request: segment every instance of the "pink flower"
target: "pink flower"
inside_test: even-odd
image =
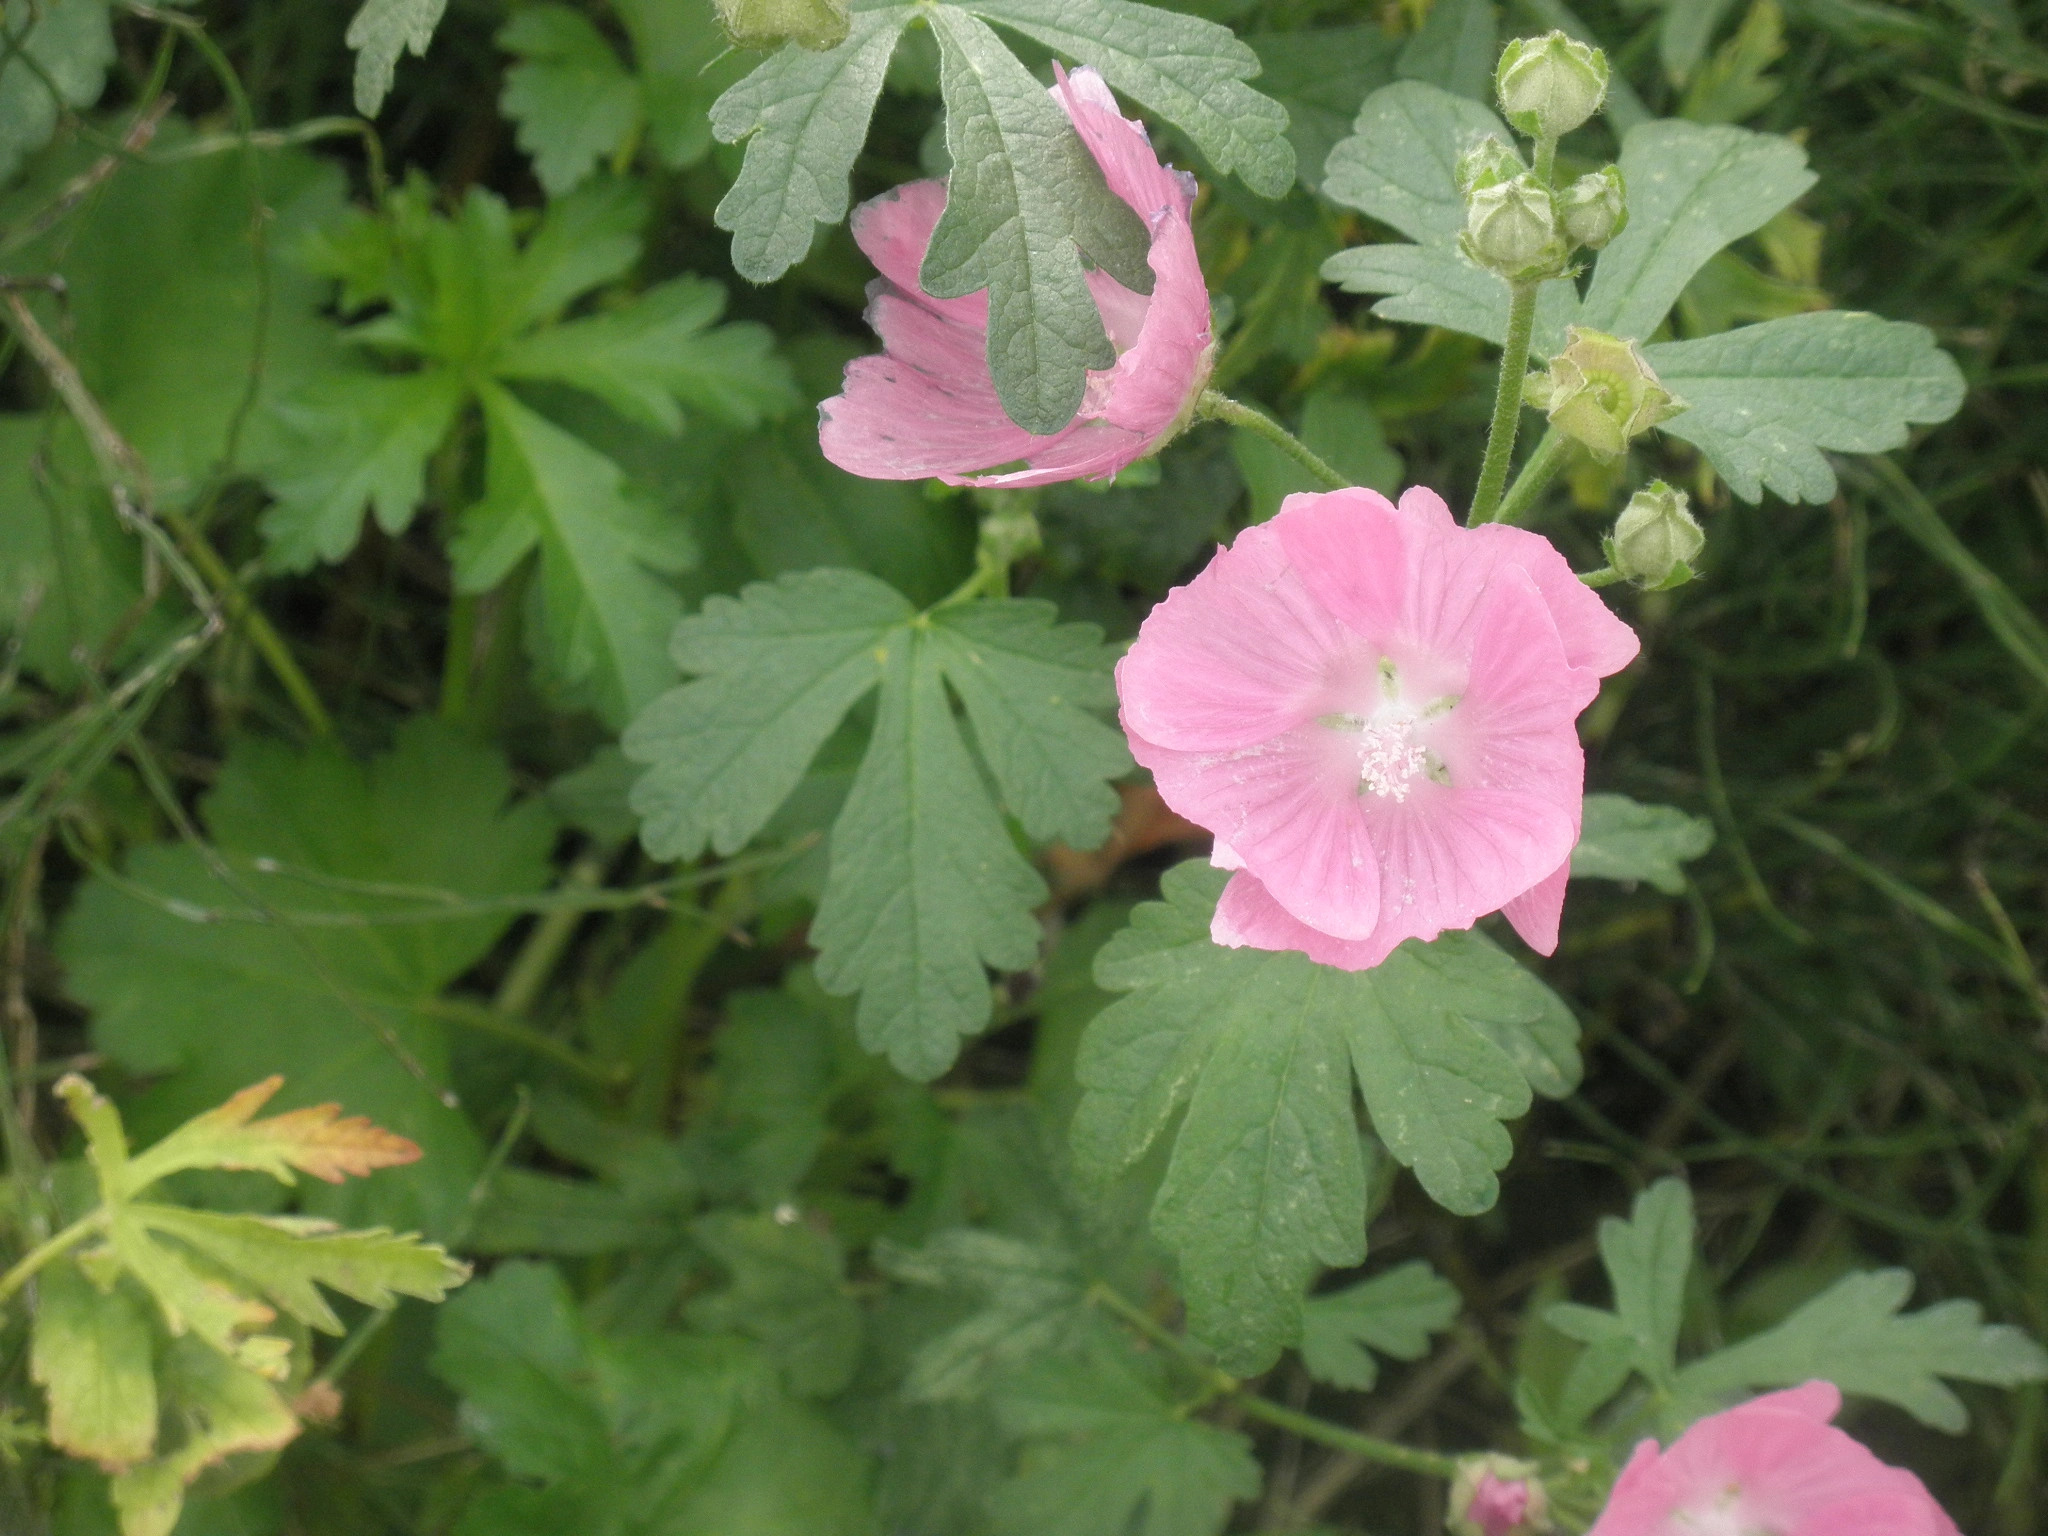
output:
[[[852,473],[875,479],[939,478],[953,484],[1018,487],[1081,478],[1106,478],[1155,450],[1184,423],[1208,375],[1213,356],[1209,302],[1190,226],[1193,179],[1160,165],[1140,124],[1120,116],[1110,90],[1095,71],[1083,67],[1051,91],[1102,169],[1110,188],[1144,218],[1153,235],[1148,260],[1156,281],[1150,297],[1134,293],[1098,269],[1086,276],[1118,358],[1114,368],[1092,373],[1076,420],[1049,437],[1030,434],[1010,421],[999,402],[986,358],[989,298],[985,290],[958,299],[936,300],[918,288],[919,268],[946,199],[944,181],[909,183],[860,206],[851,219],[855,239],[882,275],[871,287],[867,317],[886,349],[848,364],[842,394],[821,404],[821,445],[826,458]],[[1021,459],[1029,468],[1003,474],[972,473]]]
[[[1764,1396],[1695,1423],[1665,1452],[1648,1439],[1637,1446],[1589,1536],[1958,1536],[1957,1528],[1913,1473],[1884,1464],[1863,1445],[1828,1422],[1840,1407],[1840,1393],[1831,1383],[1817,1381]]]
[[[1502,1481],[1489,1472],[1481,1473],[1475,1484],[1466,1517],[1487,1536],[1505,1536],[1523,1523],[1531,1502],[1531,1489],[1524,1480]]]
[[[1561,554],[1540,535],[1500,525],[1460,528],[1435,493],[1416,487],[1396,505],[1366,489],[1289,496],[1272,522],[1247,529],[1197,577],[1153,609],[1117,673],[1123,720],[1136,759],[1150,769],[1168,806],[1216,835],[1213,863],[1234,871],[1211,924],[1218,944],[1304,951],[1315,960],[1355,971],[1378,965],[1406,938],[1428,939],[1500,908],[1534,949],[1555,948],[1570,852],[1580,831],[1584,762],[1574,723],[1606,677],[1635,657],[1638,640],[1573,574]]]
[[[1534,1464],[1491,1452],[1462,1458],[1449,1493],[1446,1527],[1459,1536],[1528,1536],[1551,1529],[1547,1494]]]

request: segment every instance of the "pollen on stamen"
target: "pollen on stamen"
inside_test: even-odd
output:
[[[1414,778],[1428,770],[1427,750],[1412,741],[1410,727],[1405,722],[1373,724],[1362,733],[1360,744],[1360,787],[1380,797],[1405,802]]]

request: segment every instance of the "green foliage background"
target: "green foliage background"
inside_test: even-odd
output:
[[[291,1106],[337,1100],[422,1144],[422,1161],[333,1189],[284,1191],[246,1173],[179,1174],[181,1202],[416,1229],[480,1265],[445,1305],[336,1306],[349,1333],[309,1348],[342,1395],[284,1450],[209,1471],[180,1533],[1101,1536],[1438,1529],[1437,1495],[1286,1417],[1451,1450],[1649,1433],[1683,1404],[1862,1359],[1852,1428],[1927,1478],[1967,1530],[2038,1531],[2048,1422],[2024,1344],[1978,1315],[2048,1336],[2048,1001],[2039,970],[2048,923],[2048,476],[2042,453],[2048,10],[2030,0],[1590,1],[1575,13],[1616,60],[1615,127],[1658,116],[1798,135],[1815,177],[1796,205],[1662,295],[1652,274],[1585,301],[1595,319],[1678,305],[1651,352],[1701,411],[1614,468],[1574,461],[1538,525],[1587,568],[1622,492],[1658,474],[1693,491],[1710,539],[1698,585],[1612,598],[1646,644],[1584,721],[1595,798],[1557,957],[1501,976],[1445,1013],[1395,963],[1340,990],[1286,960],[1209,951],[1237,1015],[1160,956],[1207,927],[1199,853],[1126,781],[1101,663],[1214,543],[1304,485],[1264,442],[1207,425],[1111,487],[1057,486],[1031,503],[1045,537],[1003,599],[922,615],[975,574],[976,497],[846,477],[819,457],[810,409],[871,339],[834,177],[792,177],[806,153],[868,197],[964,152],[939,108],[943,75],[1000,34],[1025,69],[1084,56],[1054,3],[858,8],[850,55],[795,55],[711,108],[749,70],[698,2],[371,4],[356,24],[325,0],[207,0],[182,8],[9,0],[0,70],[0,298],[31,317],[105,415],[84,424],[19,322],[0,353],[0,958],[8,1063],[8,1262],[78,1201],[81,1147],[44,1089],[78,1065],[118,1102],[139,1145],[274,1071]],[[1206,185],[1197,230],[1219,312],[1218,384],[1268,407],[1360,483],[1470,490],[1492,387],[1487,315],[1411,280],[1454,226],[1329,158],[1369,91],[1406,80],[1480,103],[1498,36],[1565,23],[1556,1],[1186,0],[1179,77],[1110,76]],[[1758,391],[1728,325],[1799,316],[1801,348],[1871,374],[1925,375],[1925,342],[1828,307],[1929,326],[1971,385],[1961,415],[1881,459],[1917,406],[1885,391],[1824,421],[1776,399],[1792,443],[1696,455]],[[0,1528],[110,1530],[105,1476],[44,1448],[23,1306],[0,1332]],[[830,56],[846,66],[813,144],[783,153],[770,124]],[[1796,155],[1777,147],[1727,173],[1751,197],[1798,191]],[[1070,334],[1076,271],[1047,278],[1028,325]],[[1006,270],[992,227],[962,229],[962,285]],[[1117,1046],[1172,1036],[1189,1065],[1170,1085]],[[1374,1137],[1306,1077],[1349,1083],[1350,1052]],[[1597,127],[1565,152],[1599,164],[1619,147]],[[1359,1034],[1426,1046],[1413,1072]],[[1166,94],[1199,76],[1206,118]],[[1261,1024],[1290,1030],[1289,1077]]]

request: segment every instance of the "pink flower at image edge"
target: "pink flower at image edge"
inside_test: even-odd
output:
[[[1091,373],[1079,415],[1060,432],[1036,436],[1010,422],[997,396],[986,355],[989,299],[985,290],[957,299],[934,299],[919,288],[918,273],[947,196],[943,180],[913,182],[861,205],[850,220],[854,238],[882,275],[869,288],[868,319],[886,349],[848,364],[842,393],[821,404],[820,446],[828,460],[857,475],[880,479],[939,478],[951,484],[1021,487],[1079,478],[1107,478],[1154,450],[1185,421],[1214,360],[1209,301],[1190,226],[1193,180],[1160,164],[1140,123],[1124,118],[1099,74],[1084,67],[1063,78],[1051,91],[1101,168],[1110,189],[1137,212],[1152,233],[1148,261],[1156,282],[1151,296],[1136,294],[1099,269],[1086,277],[1118,356],[1114,368]],[[1016,460],[1028,468],[1004,474],[973,473]]]
[[[1154,608],[1116,673],[1124,726],[1136,759],[1152,771],[1167,806],[1216,835],[1213,863],[1233,871],[1211,924],[1218,944],[1304,952],[1317,961],[1356,971],[1378,965],[1406,938],[1429,939],[1499,909],[1539,952],[1555,949],[1570,853],[1579,836],[1584,767],[1575,721],[1606,677],[1632,661],[1639,643],[1540,535],[1498,524],[1461,528],[1437,494],[1417,486],[1395,504],[1367,489],[1289,496],[1271,522],[1246,529],[1197,576]]]
[[[1665,1451],[1648,1439],[1638,1445],[1588,1536],[1959,1536],[1957,1527],[1914,1474],[1880,1461],[1868,1448],[1829,1422],[1840,1407],[1840,1392],[1829,1382],[1818,1381],[1766,1395],[1694,1423]]]

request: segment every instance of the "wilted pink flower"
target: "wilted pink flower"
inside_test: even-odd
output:
[[[1505,1536],[1523,1523],[1531,1502],[1531,1489],[1525,1480],[1502,1481],[1490,1472],[1482,1472],[1476,1482],[1466,1517],[1488,1536]]]
[[[1483,1453],[1461,1459],[1449,1493],[1445,1527],[1459,1536],[1530,1536],[1551,1529],[1547,1492],[1537,1475],[1536,1464],[1494,1453]]]
[[[1414,487],[1395,505],[1367,489],[1289,496],[1272,522],[1251,528],[1151,612],[1117,673],[1124,729],[1170,808],[1216,834],[1214,863],[1234,871],[1212,921],[1218,944],[1304,951],[1313,959],[1354,971],[1380,964],[1400,942],[1466,926],[1498,908],[1539,952],[1555,948],[1570,852],[1579,834],[1584,762],[1574,723],[1605,677],[1631,661],[1639,644],[1540,535],[1496,524],[1463,529],[1434,492]]]
[[[944,181],[909,183],[860,206],[850,222],[855,239],[882,275],[870,288],[869,320],[886,349],[848,364],[842,394],[821,404],[821,445],[826,458],[852,473],[876,479],[939,478],[954,484],[1017,487],[1110,476],[1154,450],[1183,423],[1207,378],[1213,355],[1209,302],[1189,223],[1193,180],[1160,164],[1141,125],[1120,115],[1107,84],[1087,67],[1065,77],[1052,91],[1101,168],[1111,190],[1137,211],[1152,233],[1148,262],[1156,279],[1151,296],[1136,294],[1099,269],[1086,277],[1118,357],[1113,369],[1091,372],[1078,416],[1058,433],[1036,436],[1010,422],[999,401],[986,357],[989,300],[985,290],[957,299],[934,299],[918,287],[919,268],[946,199]],[[973,473],[1016,461],[1029,467],[1003,475]]]
[[[1818,1381],[1765,1396],[1696,1422],[1665,1452],[1649,1439],[1638,1445],[1589,1536],[1958,1536],[1957,1528],[1913,1473],[1884,1464],[1863,1445],[1828,1422],[1840,1406],[1840,1392],[1830,1383]]]

